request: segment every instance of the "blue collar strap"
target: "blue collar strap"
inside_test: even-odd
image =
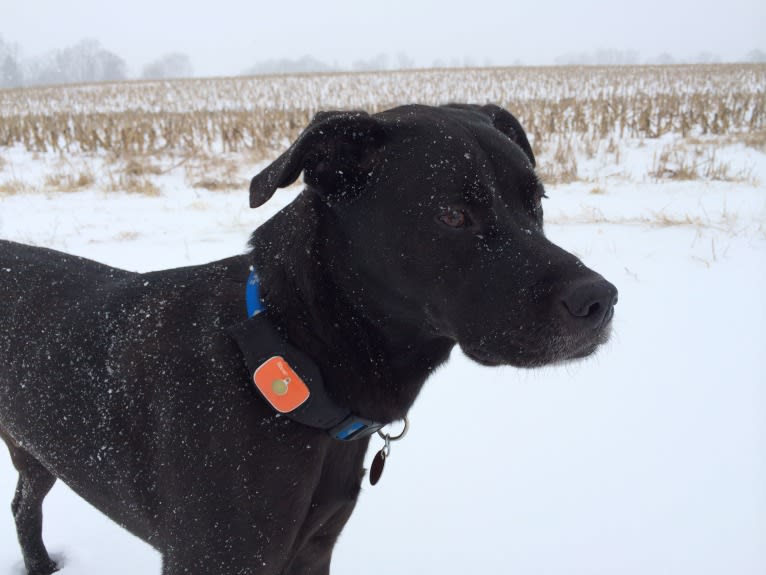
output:
[[[248,317],[252,317],[264,310],[260,297],[259,278],[254,268],[251,268],[246,287],[246,304]]]
[[[324,385],[319,368],[312,359],[289,343],[286,338],[268,319],[268,312],[263,305],[260,298],[259,280],[255,270],[251,269],[246,288],[247,320],[229,328],[230,333],[240,347],[256,388],[263,397],[276,411],[297,422],[324,431],[337,440],[348,441],[366,437],[384,427],[385,423],[375,422],[355,415],[348,409],[340,406],[331,399]],[[265,374],[271,373],[276,363],[284,376],[267,375],[265,385],[263,379]],[[299,393],[298,388],[304,393],[291,403],[291,397]]]

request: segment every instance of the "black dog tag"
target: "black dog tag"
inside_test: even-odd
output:
[[[383,472],[386,458],[386,451],[384,446],[375,456],[372,462],[370,469],[370,473],[369,477],[371,485],[375,486],[378,482]]]

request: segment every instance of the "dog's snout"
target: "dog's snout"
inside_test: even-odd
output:
[[[576,282],[569,285],[562,294],[561,299],[563,305],[571,319],[575,320],[578,324],[598,328],[611,319],[614,312],[614,307],[618,299],[618,292],[614,285],[599,277],[600,278]]]

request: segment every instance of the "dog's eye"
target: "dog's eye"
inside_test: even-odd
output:
[[[462,228],[468,226],[468,217],[462,210],[451,208],[445,210],[438,216],[438,220],[445,225],[454,228]]]

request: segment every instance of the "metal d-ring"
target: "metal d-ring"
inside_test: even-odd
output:
[[[387,447],[389,441],[394,441],[401,440],[406,434],[409,428],[409,421],[406,415],[403,419],[404,425],[402,430],[399,434],[395,436],[391,436],[390,434],[384,434],[381,429],[377,432],[380,437],[386,441]]]

